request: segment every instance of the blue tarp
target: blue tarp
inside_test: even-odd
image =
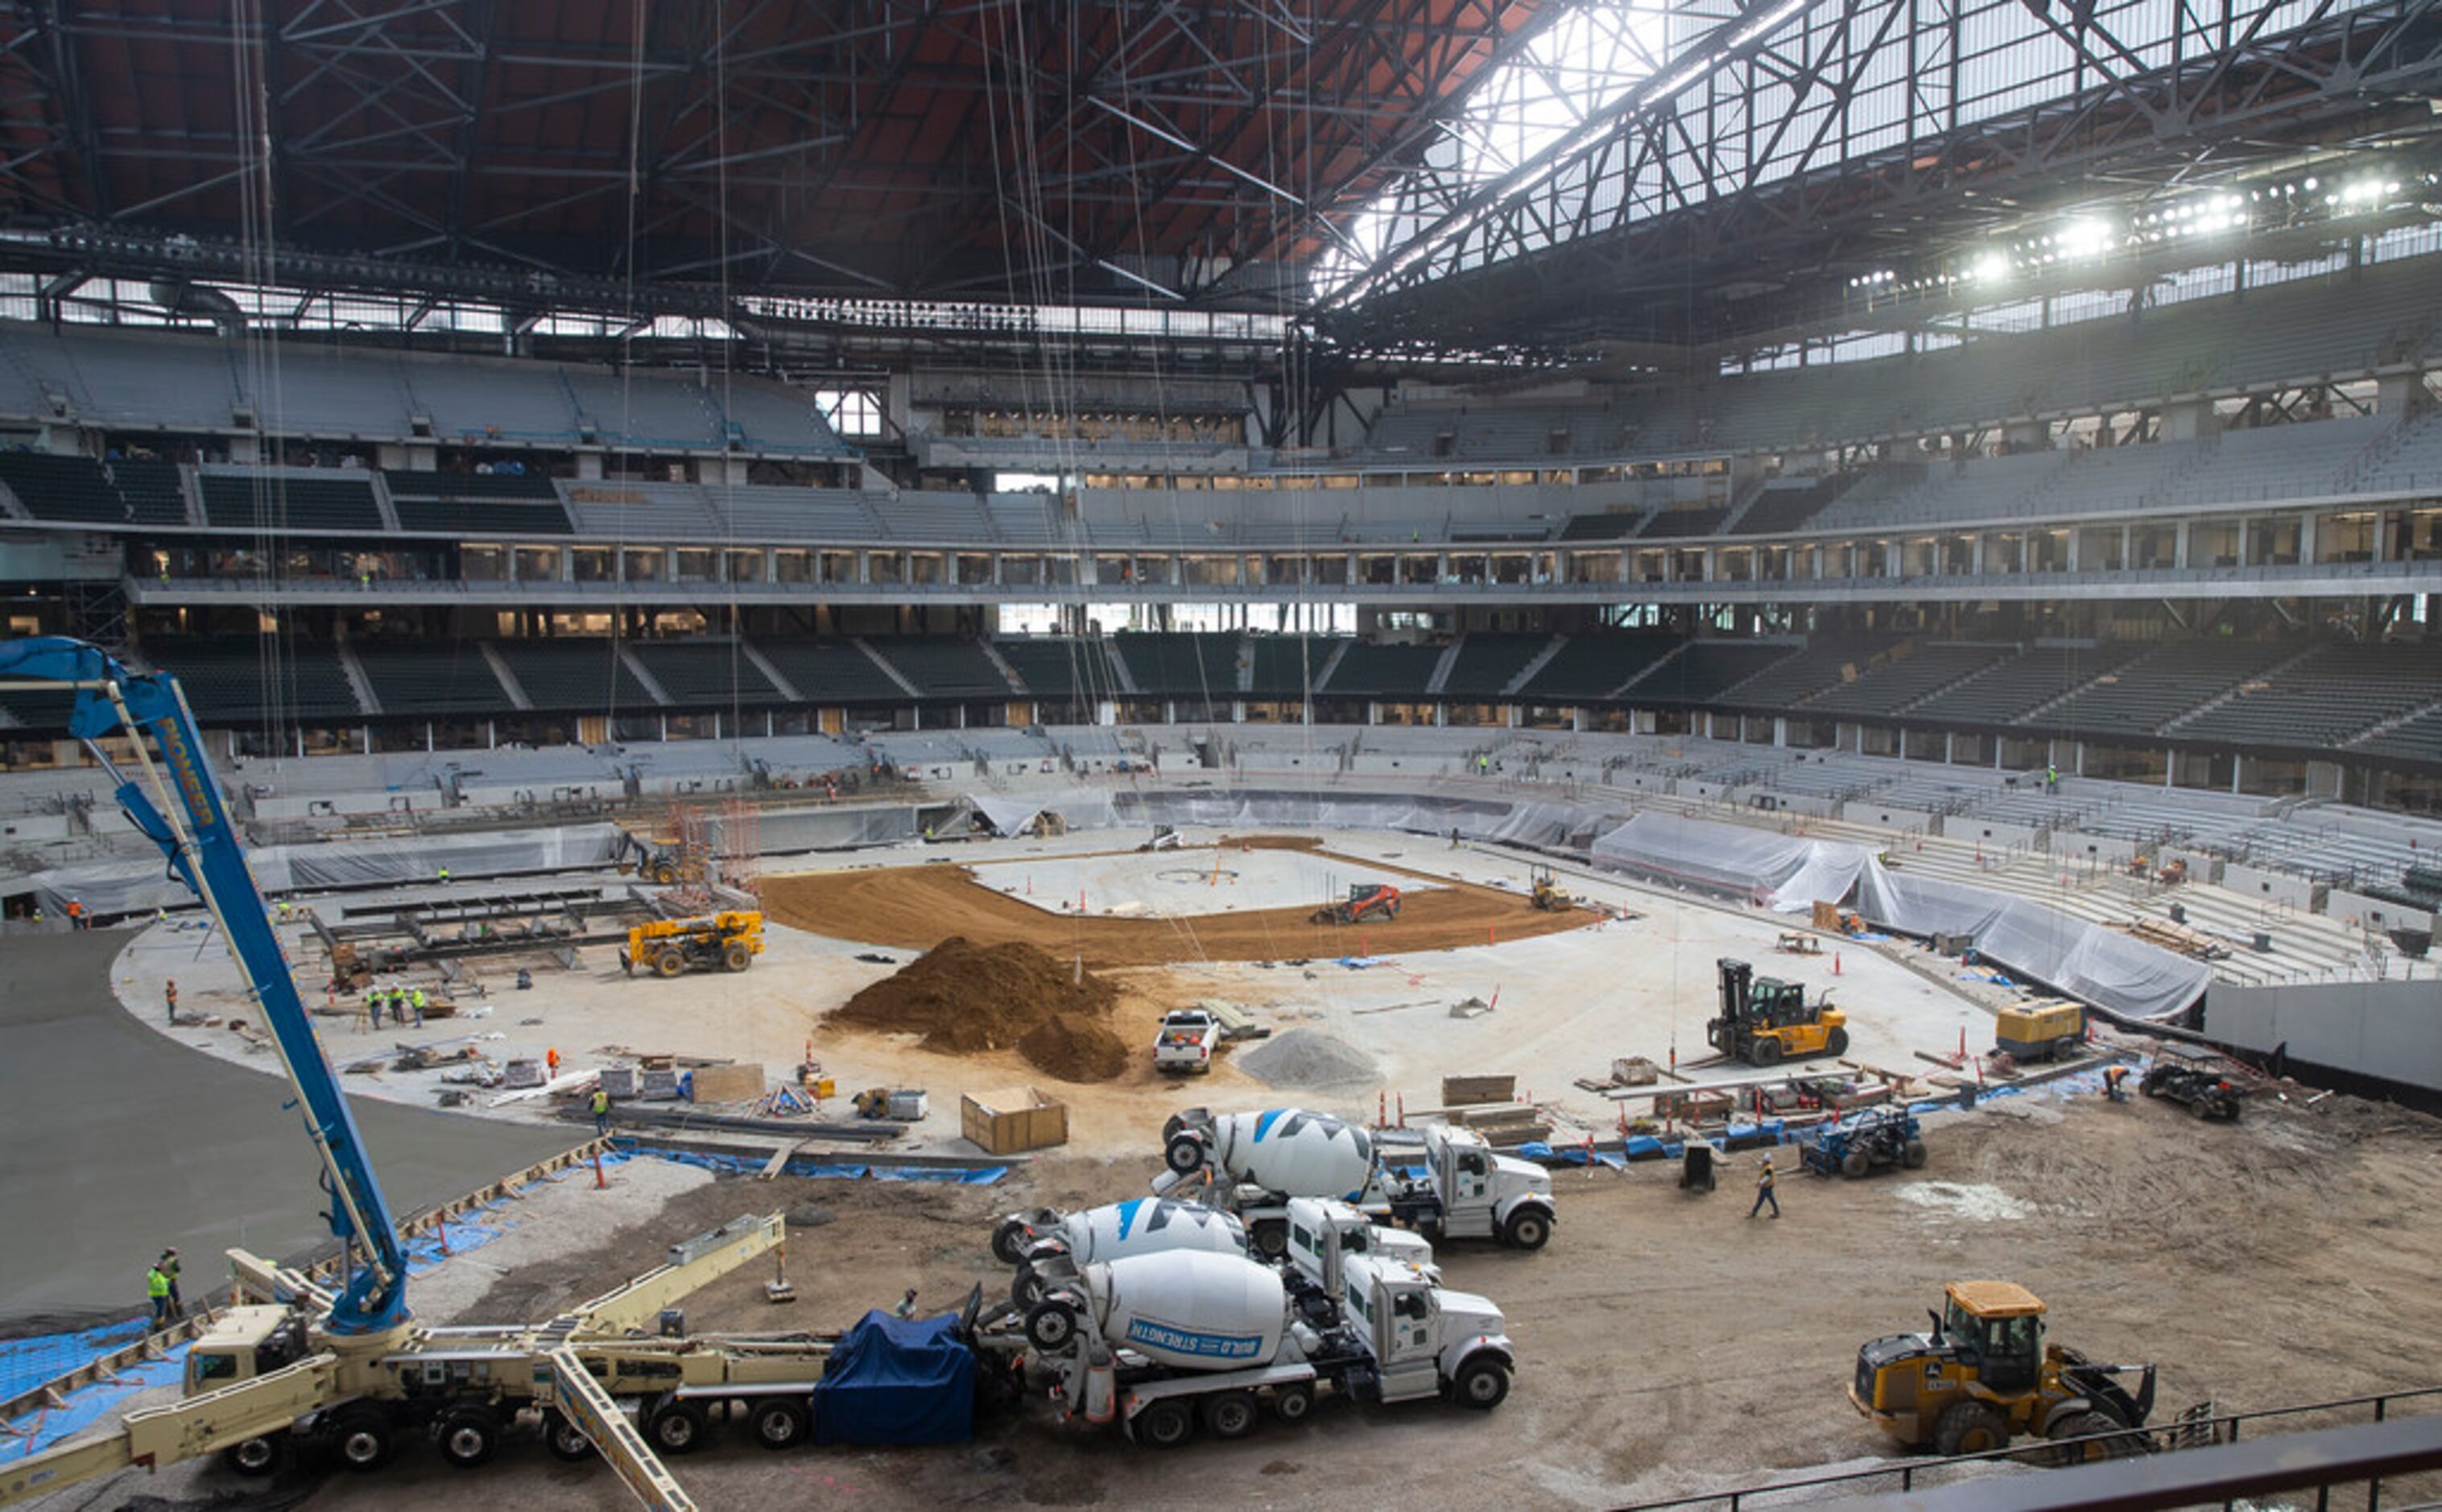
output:
[[[831,1354],[825,1376],[814,1389],[816,1444],[895,1445],[959,1443],[972,1438],[976,1365],[975,1355],[960,1338],[961,1318],[952,1313],[925,1320],[900,1320],[876,1309],[851,1328]]]

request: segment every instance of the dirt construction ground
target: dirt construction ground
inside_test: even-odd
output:
[[[2160,1416],[2204,1398],[2236,1411],[2433,1383],[2442,1308],[2432,1259],[2442,1237],[2442,1133],[2431,1120],[2334,1096],[2312,1109],[2263,1100],[2236,1126],[2199,1125],[2172,1105],[2026,1095],[1933,1123],[1928,1169],[1853,1182],[1783,1176],[1781,1220],[1746,1218],[1755,1157],[1734,1156],[1721,1192],[1682,1194],[1662,1165],[1559,1176],[1560,1231],[1539,1255],[1452,1243],[1442,1249],[1449,1282],[1501,1304],[1520,1357],[1514,1394],[1488,1416],[1435,1403],[1373,1409],[1328,1403],[1298,1428],[1267,1423],[1248,1440],[1156,1454],[1102,1432],[1034,1417],[992,1422],[971,1447],[764,1453],[733,1430],[675,1467],[704,1507],[1152,1506],[1516,1507],[1609,1505],[1876,1461],[1886,1449],[1842,1396],[1859,1342],[1920,1325],[1945,1279],[1997,1276],[2024,1282],[2050,1303],[2053,1336],[2098,1357],[2161,1362]],[[520,1267],[466,1313],[468,1319],[538,1317],[654,1263],[661,1244],[754,1208],[821,1206],[830,1221],[793,1230],[789,1260],[801,1301],[782,1310],[759,1301],[760,1269],[733,1276],[689,1303],[696,1330],[834,1329],[915,1284],[928,1306],[952,1306],[975,1281],[1006,1282],[985,1249],[993,1216],[1035,1202],[1080,1204],[1140,1192],[1152,1162],[1063,1157],[987,1189],[729,1179],[684,1193],[624,1243]],[[299,1482],[311,1508],[388,1509],[422,1497],[541,1512],[630,1504],[600,1466],[563,1466],[523,1441],[482,1471],[454,1472],[420,1448],[379,1476]],[[2390,1504],[2442,1494],[2442,1485],[2396,1484]],[[238,1485],[215,1468],[191,1483],[195,1495]]]
[[[1439,950],[1484,943],[1495,929],[1503,940],[1534,938],[1592,924],[1594,912],[1540,913],[1522,910],[1517,895],[1449,881],[1406,894],[1398,918],[1348,928],[1312,923],[1313,905],[1163,919],[1062,917],[981,884],[963,866],[938,865],[793,875],[766,879],[763,899],[773,920],[816,934],[917,950],[931,948],[950,928],[981,945],[1022,940],[1062,956],[1081,955],[1089,968],[1162,964],[1185,959],[1264,960]],[[1373,862],[1374,871],[1396,870]]]

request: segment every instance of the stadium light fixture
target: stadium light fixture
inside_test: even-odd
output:
[[[2011,260],[2002,252],[1996,250],[1983,254],[1970,266],[1969,275],[1976,282],[1996,283],[2006,280],[2012,268]]]

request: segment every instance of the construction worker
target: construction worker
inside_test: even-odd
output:
[[[556,1079],[558,1074],[560,1062],[559,1052],[555,1047],[547,1049],[545,1060],[549,1076]]]
[[[902,1320],[911,1320],[916,1316],[918,1292],[916,1288],[911,1287],[907,1289],[902,1299],[893,1309],[895,1317]]]
[[[169,1313],[172,1320],[184,1318],[183,1299],[179,1289],[180,1264],[177,1250],[174,1247],[165,1248],[155,1267],[167,1277],[169,1287]]]
[[[72,899],[65,903],[64,909],[71,930],[81,930],[88,927],[82,902]]]
[[[590,1108],[594,1120],[597,1137],[607,1137],[609,1131],[608,1119],[610,1108],[610,1096],[598,1083],[590,1099]]]
[[[1768,1153],[1759,1162],[1756,1198],[1748,1215],[1751,1220],[1768,1204],[1771,1209],[1770,1218],[1778,1219],[1780,1212],[1776,1193],[1776,1174],[1771,1157]]]
[[[438,867],[438,878],[439,884],[445,886],[448,885],[450,882],[450,875],[449,868],[445,865]]]
[[[156,1328],[169,1320],[173,1283],[157,1263],[148,1269],[146,1280],[148,1299],[152,1307],[152,1322]]]
[[[370,1017],[371,1028],[377,1030],[381,1026],[385,993],[377,985],[365,989],[364,999]]]
[[[2104,1084],[2107,1099],[2115,1102],[2125,1102],[2128,1097],[2123,1084],[2128,1074],[2125,1066],[2114,1065],[2105,1068],[2103,1074]]]
[[[169,1026],[175,1027],[176,1021],[178,993],[176,981],[173,978],[166,982],[164,993]]]
[[[424,1024],[424,1014],[428,1000],[426,991],[420,987],[416,987],[410,993],[410,1007],[411,1011],[414,1027],[422,1028]]]
[[[2046,770],[2046,790],[2048,793],[2057,793],[2059,777],[2056,764],[2049,763]]]

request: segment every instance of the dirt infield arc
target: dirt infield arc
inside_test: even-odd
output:
[[[921,951],[955,934],[983,945],[1021,940],[1063,956],[1080,953],[1087,965],[1100,968],[1164,964],[1187,960],[1252,960],[1338,956],[1361,950],[1376,955],[1449,949],[1556,933],[1595,922],[1592,911],[1558,914],[1537,912],[1518,894],[1444,879],[1433,889],[1408,893],[1398,920],[1345,929],[1311,923],[1304,906],[1166,919],[1059,917],[984,886],[961,867],[933,865],[846,872],[768,876],[762,889],[767,911],[775,921],[826,937]]]

